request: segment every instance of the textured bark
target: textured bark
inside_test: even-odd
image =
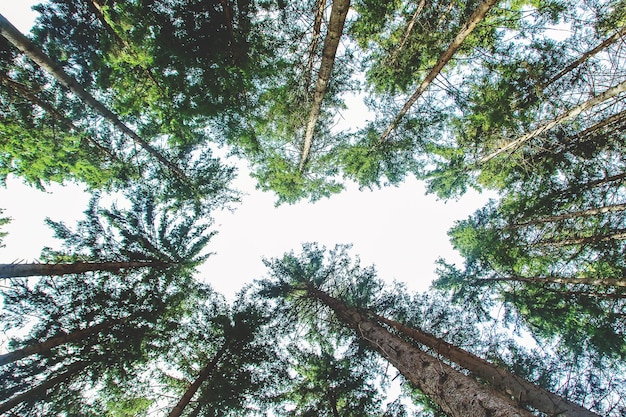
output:
[[[129,261],[127,262],[84,262],[49,264],[30,263],[24,264],[0,264],[0,278],[9,278],[35,276],[56,276],[70,274],[77,274],[94,271],[99,271],[118,272],[123,269],[134,269],[148,267],[162,267],[167,264],[159,261]]]
[[[414,93],[405,104],[378,140],[376,147],[386,141],[389,136],[409,110],[427,89],[444,67],[452,58],[464,41],[484,18],[489,10],[499,0],[484,0],[476,9],[463,26],[449,46],[442,54],[439,58],[436,64],[430,71]]]
[[[299,166],[299,171],[303,172],[310,155],[315,128],[321,112],[322,102],[330,80],[337,50],[344,26],[350,4],[350,0],[334,0],[332,6],[331,13],[322,53],[322,58],[319,71],[311,109],[306,127],[304,139]]]
[[[0,15],[0,34],[43,69],[50,73],[60,84],[64,86],[115,126],[119,130],[129,137],[137,144],[166,167],[177,177],[184,182],[190,183],[185,174],[175,165],[168,160],[147,142],[121,121],[118,116],[97,100],[74,79],[65,72],[59,65],[54,62],[40,49],[13,26],[4,16]]]
[[[404,335],[433,350],[439,355],[455,363],[469,371],[475,376],[487,381],[493,387],[513,398],[520,404],[532,407],[549,415],[565,415],[569,417],[599,417],[599,415],[588,410],[583,407],[560,396],[552,393],[513,374],[507,370],[496,366],[477,356],[430,334],[372,313],[374,319],[389,326]]]
[[[43,342],[32,345],[0,355],[0,366],[10,363],[31,355],[46,352],[58,346],[79,341],[97,333],[99,333],[109,329],[115,325],[125,321],[123,320],[111,320],[87,328],[74,331],[68,334],[64,334],[60,336],[51,338]]]
[[[200,372],[195,381],[191,384],[189,386],[179,401],[169,414],[168,417],[177,417],[181,416],[184,410],[200,387],[208,378],[216,368],[219,361],[228,348],[225,344],[216,354],[213,358]]]
[[[350,309],[340,301],[311,286],[307,286],[306,290],[310,296],[316,298],[332,309],[340,320],[356,331],[358,336],[399,370],[404,376],[452,417],[503,417],[522,416],[529,417],[533,415],[522,409],[502,394],[445,364],[411,344],[394,335],[371,319],[354,309]]]
[[[544,123],[540,126],[532,131],[527,133],[503,146],[497,150],[483,157],[477,161],[477,165],[483,164],[505,153],[514,151],[522,145],[537,136],[547,131],[560,124],[577,116],[583,112],[616,96],[626,91],[626,81],[610,88],[604,92],[595,96],[581,104],[561,114],[551,121]]]
[[[25,401],[44,398],[47,391],[52,388],[70,379],[87,366],[87,362],[76,362],[68,367],[67,371],[54,377],[49,379],[27,391],[17,395],[10,399],[0,404],[0,416]]]
[[[587,217],[601,214],[617,212],[626,211],[626,204],[618,204],[590,209],[567,213],[559,215],[548,216],[516,223],[512,225],[505,227],[505,229],[514,229],[526,226],[541,224],[582,217]]]

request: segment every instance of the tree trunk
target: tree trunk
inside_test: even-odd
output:
[[[488,381],[490,385],[511,397],[520,404],[530,406],[549,415],[565,415],[569,417],[598,417],[600,416],[558,395],[554,394],[511,373],[507,370],[496,366],[477,356],[430,334],[372,313],[374,319],[387,325],[423,345],[433,350],[439,355],[459,365],[469,371],[475,376]]]
[[[310,47],[305,76],[304,88],[306,89],[305,94],[308,97],[313,70],[313,66],[321,32],[321,27],[324,11],[326,4],[326,0],[316,0],[316,13],[314,22],[312,38]]]
[[[78,361],[69,366],[67,371],[47,380],[39,385],[34,387],[27,391],[17,395],[1,404],[0,405],[0,415],[7,412],[18,405],[26,401],[44,398],[47,391],[57,385],[67,381],[87,366],[87,362]]]
[[[579,66],[609,46],[621,39],[626,35],[626,26],[624,26],[608,38],[592,49],[584,53],[577,59],[564,68],[558,73],[552,77],[540,87],[543,89],[548,86],[557,81],[565,75]]]
[[[510,151],[512,152],[531,139],[549,130],[555,126],[575,117],[581,113],[626,91],[626,80],[600,94],[595,96],[583,103],[565,112],[548,122],[512,141],[495,151],[483,157],[477,161],[476,165],[481,165],[500,155]]]
[[[452,417],[502,417],[517,416],[531,417],[531,413],[522,409],[499,392],[454,369],[409,343],[394,335],[356,310],[348,308],[345,304],[308,284],[306,290],[310,296],[315,298],[332,309],[340,320],[356,331],[358,336],[399,370],[404,376]]]
[[[69,263],[47,264],[32,263],[22,264],[0,264],[0,278],[8,278],[38,276],[57,276],[69,274],[77,274],[94,271],[99,271],[118,272],[123,269],[132,269],[148,267],[164,267],[166,264],[160,261],[129,261],[125,262],[81,262]]]
[[[27,86],[12,79],[5,74],[0,74],[0,81],[19,95],[25,98],[34,104],[42,108],[46,112],[51,115],[54,119],[59,121],[69,129],[77,133],[81,131],[75,126],[73,122],[56,109],[50,104],[41,99]],[[120,161],[120,159],[109,149],[103,146],[89,135],[85,135],[86,140],[102,153],[108,156],[113,161]]]
[[[322,54],[322,58],[319,71],[311,109],[306,127],[304,141],[299,166],[299,171],[303,172],[310,155],[314,132],[318,119],[321,113],[322,102],[331,76],[337,50],[344,26],[350,4],[350,0],[334,0],[332,5],[331,14],[325,39]]]
[[[16,29],[4,16],[0,14],[0,34],[4,37],[12,44],[42,68],[51,74],[60,84],[66,87],[110,122],[119,130],[128,136],[137,144],[166,167],[177,177],[184,182],[189,184],[190,182],[186,175],[174,164],[169,161],[160,153],[121,121],[118,116],[97,100],[59,66],[50,59],[42,50],[38,48],[27,38]]]
[[[553,222],[580,217],[586,217],[600,214],[616,212],[626,211],[626,204],[617,204],[615,205],[607,206],[573,212],[557,215],[544,217],[525,221],[513,224],[504,228],[506,230],[511,229],[515,229],[527,226]]]
[[[559,247],[577,245],[582,245],[602,242],[606,242],[626,239],[626,229],[621,229],[608,234],[587,236],[576,236],[567,238],[543,240],[532,245],[539,246],[550,246]]]
[[[388,137],[413,105],[426,90],[439,74],[443,68],[452,58],[463,42],[483,19],[489,10],[499,0],[484,0],[476,9],[463,26],[449,46],[442,54],[439,58],[436,64],[430,71],[414,93],[405,104],[384,132],[379,138],[376,147],[386,141]]]
[[[199,375],[193,383],[189,385],[189,386],[179,401],[169,414],[168,417],[177,417],[181,416],[184,410],[204,381],[206,381],[211,374],[215,369],[220,359],[225,353],[227,349],[227,345],[225,343],[209,363],[200,371]]]
[[[586,278],[564,277],[555,276],[537,277],[523,277],[511,276],[509,277],[496,277],[480,279],[476,281],[479,284],[491,282],[522,282],[539,284],[546,283],[552,283],[566,285],[582,285],[595,286],[618,287],[626,287],[626,277],[620,279],[610,278]]]
[[[426,0],[421,0],[408,25],[406,29],[402,39],[398,47],[393,53],[392,57],[389,63],[389,66],[394,66],[411,33],[425,5]]]
[[[75,342],[86,338],[90,336],[108,329],[124,321],[123,319],[107,321],[84,329],[77,330],[67,334],[51,338],[43,342],[35,344],[0,355],[0,366],[8,364],[33,354],[38,354],[49,351],[53,348],[61,345]]]

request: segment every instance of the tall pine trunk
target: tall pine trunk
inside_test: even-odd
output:
[[[54,62],[40,49],[13,26],[4,16],[0,14],[0,34],[18,49],[54,77],[59,83],[67,88],[83,101],[95,110],[119,130],[129,137],[138,145],[156,159],[179,179],[185,183],[190,184],[190,181],[181,169],[167,159],[147,142],[121,121],[117,115],[100,102],[88,92],[74,79],[63,70],[59,65]]]
[[[123,269],[133,269],[149,267],[154,267],[161,268],[167,265],[163,262],[159,261],[113,261],[109,262],[82,262],[49,264],[45,263],[9,264],[0,264],[0,278],[10,278],[36,276],[56,276],[97,271],[118,272]]]
[[[620,279],[610,278],[587,278],[565,277],[555,276],[535,277],[506,276],[508,277],[496,277],[480,279],[475,282],[481,284],[491,282],[521,282],[537,284],[552,283],[566,285],[582,285],[595,286],[618,287],[626,287],[626,276]]]
[[[226,343],[216,354],[213,358],[200,372],[196,379],[187,389],[176,405],[169,414],[168,417],[177,417],[181,416],[184,410],[200,387],[208,378],[215,369],[220,359],[225,353],[227,349]]]
[[[411,382],[452,417],[531,417],[531,413],[522,409],[502,394],[445,364],[411,344],[394,335],[384,328],[355,309],[348,308],[344,303],[309,285],[306,289],[309,294],[331,308],[343,323],[356,331],[358,336],[393,365]]]
[[[0,404],[0,415],[6,413],[13,408],[24,402],[31,400],[38,400],[44,398],[47,391],[69,380],[89,364],[86,362],[79,361],[74,363],[68,367],[66,371],[56,376],[49,379],[25,392],[21,393],[6,401]]]
[[[583,407],[560,396],[552,393],[513,374],[507,370],[496,366],[489,362],[448,342],[433,335],[372,313],[374,319],[391,327],[400,333],[433,350],[440,356],[445,358],[469,371],[475,376],[488,381],[491,386],[512,397],[520,404],[530,406],[549,415],[563,414],[569,417],[599,417],[599,415],[588,410]]]
[[[0,355],[0,366],[10,363],[31,355],[43,353],[48,351],[55,347],[65,344],[77,342],[97,333],[107,330],[124,321],[123,318],[119,320],[111,320],[89,327],[71,332],[71,333],[51,338],[43,342],[35,344]]]
[[[330,18],[322,52],[322,57],[312,104],[306,128],[299,166],[299,171],[303,172],[310,155],[315,128],[321,112],[322,104],[331,76],[337,50],[344,26],[350,4],[350,0],[334,0],[332,6]]]
[[[383,133],[379,138],[376,147],[380,145],[386,141],[391,133],[397,126],[409,110],[428,88],[444,67],[452,58],[465,40],[472,32],[475,28],[484,18],[489,10],[499,0],[484,0],[476,9],[462,27],[446,50],[442,53],[434,67],[430,71],[415,91]]]
[[[593,216],[594,215],[617,212],[626,211],[626,204],[616,204],[612,205],[583,210],[556,215],[537,218],[518,222],[504,228],[506,230],[511,229],[515,229],[527,226],[555,222],[563,220],[570,219]]]

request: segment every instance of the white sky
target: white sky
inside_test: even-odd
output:
[[[471,191],[459,201],[441,202],[431,195],[424,196],[424,186],[411,177],[400,186],[371,191],[359,191],[356,186],[349,186],[346,191],[313,204],[305,202],[289,206],[274,207],[275,195],[254,190],[254,181],[241,170],[235,186],[247,194],[235,212],[217,213],[215,226],[219,232],[209,244],[208,250],[216,253],[202,266],[199,278],[206,279],[217,290],[230,297],[245,284],[266,274],[266,270],[262,263],[262,257],[277,257],[290,250],[299,251],[302,243],[314,241],[332,248],[336,244],[353,243],[353,255],[359,255],[363,266],[375,264],[381,278],[406,282],[410,290],[425,290],[434,277],[435,260],[440,256],[452,261],[460,261],[458,255],[453,252],[446,233],[455,220],[463,219],[485,203],[487,198]],[[32,261],[37,259],[43,246],[59,246],[43,222],[45,217],[65,221],[71,226],[77,218],[81,218],[89,197],[76,186],[63,187],[53,186],[45,193],[23,186],[20,180],[9,180],[6,189],[0,189],[0,208],[6,209],[5,214],[14,220],[2,230],[10,233],[4,240],[7,247],[0,249],[0,263],[9,263],[18,260]],[[24,33],[28,32],[35,15],[29,9],[29,0],[0,0],[0,12]],[[357,123],[356,118],[366,114],[355,104],[349,104],[352,110],[350,122]]]

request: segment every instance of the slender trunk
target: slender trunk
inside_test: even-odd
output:
[[[332,309],[340,320],[357,332],[358,337],[362,338],[370,347],[379,353],[393,365],[420,390],[440,406],[443,411],[454,417],[488,417],[522,416],[529,417],[533,415],[522,409],[502,394],[445,364],[411,344],[394,335],[380,325],[354,309],[349,308],[342,302],[309,285],[306,289],[309,295],[317,299]]]
[[[626,211],[626,204],[618,204],[590,209],[567,213],[559,215],[548,216],[516,223],[506,227],[503,229],[515,229],[527,226],[555,222],[563,220],[581,217],[587,217],[601,214],[617,212]]]
[[[59,121],[69,129],[75,132],[80,132],[80,130],[74,125],[72,121],[67,118],[50,104],[41,99],[28,88],[27,86],[12,79],[5,74],[0,74],[0,81],[18,94],[30,101],[32,103],[42,108],[46,112],[51,115],[54,119]],[[115,160],[119,161],[119,158],[113,154],[111,150],[106,148],[90,136],[86,134],[85,139],[102,153],[108,156],[111,160]]]
[[[55,347],[65,344],[76,342],[84,339],[90,336],[104,331],[126,320],[120,319],[118,320],[111,320],[87,328],[74,331],[71,333],[51,338],[43,342],[35,344],[0,355],[0,366],[5,365],[34,354],[39,354],[50,350]]]
[[[189,386],[179,401],[169,414],[168,417],[177,417],[181,416],[184,410],[191,400],[194,395],[200,387],[208,378],[215,369],[220,359],[225,353],[227,349],[227,345],[225,343],[209,363],[201,370],[195,381],[191,384]]]
[[[87,272],[98,271],[118,272],[123,269],[134,269],[148,267],[164,267],[166,264],[160,261],[131,261],[123,262],[84,262],[49,264],[30,263],[24,264],[0,264],[0,278],[9,278],[35,276],[55,276],[71,274],[78,274]]]
[[[481,284],[491,282],[521,282],[542,284],[543,283],[551,283],[567,285],[578,285],[599,286],[622,287],[626,287],[626,276],[620,279],[610,278],[586,278],[564,277],[555,276],[537,277],[529,277],[510,276],[506,277],[495,277],[480,279],[476,281],[477,284]]]
[[[573,118],[581,113],[626,91],[626,80],[600,94],[595,96],[583,103],[561,114],[554,119],[548,122],[543,124],[534,130],[521,136],[495,151],[483,157],[477,161],[476,165],[481,165],[507,152],[512,152],[531,139],[547,131],[555,126]]]
[[[599,417],[598,415],[558,395],[554,394],[511,373],[507,370],[496,366],[477,356],[430,334],[375,314],[371,313],[374,319],[391,327],[400,333],[433,350],[439,355],[459,365],[469,371],[475,376],[488,381],[490,385],[511,397],[519,404],[530,406],[549,415],[565,415],[569,417]]]
[[[560,239],[556,239],[542,240],[534,244],[537,246],[550,246],[559,247],[577,245],[581,245],[613,241],[626,239],[626,229],[621,229],[608,234],[585,236],[577,236]]]
[[[626,35],[626,25],[617,31],[611,36],[592,49],[584,53],[577,59],[564,68],[541,86],[542,89],[552,84],[600,52],[619,40]]]
[[[414,93],[409,99],[386,129],[384,133],[379,137],[376,147],[385,142],[391,133],[397,126],[401,120],[439,74],[444,67],[452,58],[464,41],[484,18],[489,10],[498,0],[484,0],[476,9],[463,26],[449,46],[442,54],[439,58],[436,64],[430,71]]]
[[[160,153],[121,121],[118,116],[97,100],[88,92],[74,79],[65,72],[60,66],[55,63],[40,49],[31,41],[18,31],[4,16],[0,15],[0,34],[42,68],[51,74],[59,83],[67,88],[101,115],[110,122],[119,130],[131,138],[137,144],[166,167],[177,177],[181,180],[186,183],[190,182],[184,173],[174,164],[169,161]]]
[[[404,33],[401,41],[397,48],[393,53],[392,57],[389,64],[390,66],[394,66],[411,33],[425,5],[426,0],[421,0],[408,25]]]
[[[310,155],[315,128],[320,115],[324,96],[330,80],[337,50],[344,26],[350,4],[350,0],[334,0],[332,6],[331,13],[322,53],[322,58],[319,71],[311,109],[306,127],[304,141],[299,166],[299,171],[303,172]]]
[[[66,372],[65,372],[47,380],[39,385],[36,386],[27,391],[17,395],[10,399],[0,404],[0,415],[7,412],[13,408],[26,401],[33,400],[37,400],[45,397],[47,391],[52,388],[70,379],[87,366],[88,363],[79,361],[69,366]]]
[[[304,87],[306,90],[306,96],[308,97],[313,70],[313,66],[321,32],[321,25],[326,4],[326,0],[316,0],[316,13],[313,27],[313,31],[311,43],[309,50],[309,55],[305,75]]]

